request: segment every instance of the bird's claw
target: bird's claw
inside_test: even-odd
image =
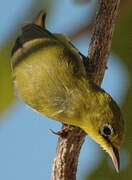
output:
[[[60,136],[62,138],[66,138],[68,134],[68,133],[70,130],[68,127],[66,128],[64,128],[57,132],[56,132],[51,129],[49,130],[54,134]]]

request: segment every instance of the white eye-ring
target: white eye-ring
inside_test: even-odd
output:
[[[108,137],[112,135],[113,135],[114,132],[112,126],[111,125],[106,123],[105,125],[104,123],[100,130],[101,134],[102,135]]]

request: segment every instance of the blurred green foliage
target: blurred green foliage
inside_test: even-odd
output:
[[[4,47],[0,50],[0,113],[5,109],[9,106],[8,105],[12,102],[14,96],[13,95],[13,90],[11,76],[11,71],[9,59],[10,55],[10,50],[11,44],[8,45]]]

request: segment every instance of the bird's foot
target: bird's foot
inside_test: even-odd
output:
[[[61,131],[56,132],[51,129],[49,130],[54,134],[60,136],[62,138],[66,138],[68,136],[68,132],[72,130],[71,128],[67,127],[64,128],[60,130]]]

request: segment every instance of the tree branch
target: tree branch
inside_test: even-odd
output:
[[[111,42],[115,24],[115,21],[118,11],[119,4],[120,0],[100,0],[100,6],[97,15],[94,29],[89,49],[89,57],[91,61],[90,65],[87,68],[87,73],[90,78],[97,84],[100,85],[102,81],[106,67],[107,60],[109,53],[111,45]],[[52,180],[76,180],[76,176],[78,160],[79,154],[86,135],[83,130],[77,127],[72,126],[68,125],[63,125],[62,129],[63,128],[69,128],[68,135],[64,138],[60,137],[58,141],[57,151],[55,159],[54,159],[52,175]]]
[[[118,11],[120,0],[111,0],[107,1],[105,0],[101,0],[100,2],[100,6],[96,19],[96,21],[94,30],[90,45],[89,50],[89,56],[91,60],[91,66],[88,66],[87,72],[91,79],[97,84],[101,84],[104,74],[106,67],[107,59],[110,51],[113,33],[114,32],[115,22]]]
[[[89,33],[93,32],[93,31],[95,24],[93,24],[93,17],[91,21],[91,22],[86,23],[85,25],[80,27],[81,28],[75,29],[77,30],[73,32],[69,35],[70,39],[75,39],[85,34],[85,33]],[[122,14],[122,12],[123,12],[127,9],[132,6],[132,1],[130,0],[124,0],[126,1],[122,0],[120,4],[120,14]]]

